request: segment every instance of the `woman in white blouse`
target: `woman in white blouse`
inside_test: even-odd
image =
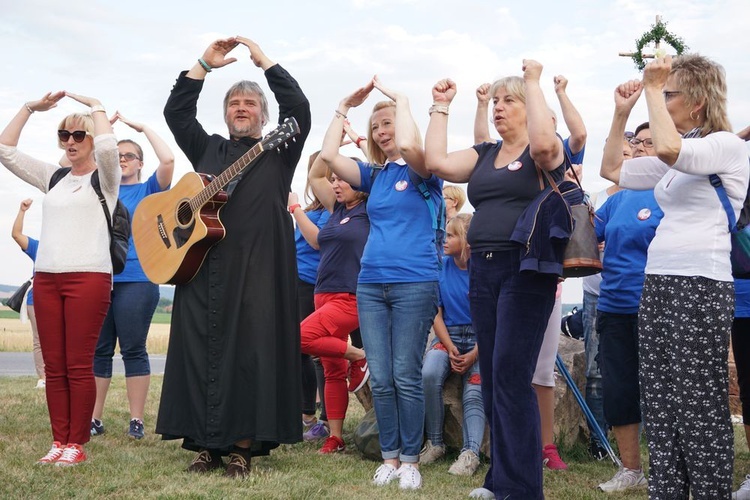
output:
[[[92,175],[97,172],[100,187],[111,215],[116,203],[121,177],[116,140],[104,108],[97,99],[60,91],[24,104],[0,135],[0,161],[16,176],[45,193],[40,241],[35,268],[34,294],[38,328],[46,375],[46,393],[54,442],[49,452],[39,460],[39,464],[75,465],[85,461],[87,456],[82,447],[90,439],[90,423],[96,392],[93,371],[94,349],[109,305],[112,282],[112,268],[108,224],[97,194],[92,186]],[[57,129],[58,146],[64,150],[72,169],[49,190],[50,178],[61,167],[25,155],[16,148],[21,132],[33,112],[49,111],[59,100],[67,96],[91,108],[89,113],[75,113],[64,118]]]
[[[655,198],[665,214],[648,251],[645,282],[639,312],[639,342],[641,399],[650,457],[649,497],[654,498],[712,498],[731,498],[733,454],[733,436],[728,404],[728,350],[734,298],[730,259],[731,245],[727,214],[708,176],[715,173],[725,188],[737,218],[746,196],[750,171],[747,153],[741,140],[732,133],[726,111],[726,85],[723,67],[700,55],[683,55],[672,60],[671,56],[654,60],[645,69],[642,81],[631,81],[617,87],[615,100],[634,101],[645,92],[655,156],[636,158],[623,163],[621,154],[604,155],[600,175],[628,189],[655,189]]]

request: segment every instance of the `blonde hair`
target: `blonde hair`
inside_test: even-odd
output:
[[[464,190],[460,187],[455,185],[448,185],[443,188],[443,197],[451,199],[456,202],[456,211],[459,212],[466,201],[466,194]]]
[[[467,235],[472,217],[471,214],[462,213],[457,215],[447,222],[446,227],[446,232],[449,232],[459,239],[461,250],[460,258],[463,260],[468,260],[470,253],[470,249],[467,240]]]
[[[394,116],[396,112],[396,104],[392,101],[381,101],[376,103],[370,116],[369,125],[367,128],[367,145],[368,155],[370,162],[383,165],[387,162],[387,157],[378,144],[373,140],[372,131],[372,118],[375,113],[386,108],[393,108]],[[423,144],[422,137],[416,123],[414,123],[413,129],[414,138],[421,147]]]
[[[91,114],[85,113],[73,113],[62,119],[58,126],[58,130],[67,130],[70,125],[75,122],[81,123],[85,132],[87,132],[87,135],[93,137],[94,133],[94,123]],[[58,147],[61,149],[65,149],[64,143],[58,139]]]
[[[699,54],[689,54],[675,57],[670,74],[674,76],[677,86],[683,94],[686,106],[691,107],[697,104],[704,104],[701,112],[704,116],[704,120],[701,126],[701,136],[705,136],[713,132],[732,130],[727,114],[726,104],[727,98],[727,91],[725,71],[722,66]]]
[[[509,76],[497,80],[491,84],[489,95],[492,99],[500,88],[504,88],[509,94],[515,97],[525,104],[526,103],[525,86],[523,78],[516,76]]]

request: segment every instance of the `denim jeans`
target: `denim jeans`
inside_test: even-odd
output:
[[[358,310],[363,341],[371,376],[370,380],[375,411],[379,429],[379,439],[383,459],[399,459],[405,463],[418,463],[423,436],[425,412],[422,378],[422,361],[430,329],[437,310],[438,282],[417,282],[413,283],[374,284],[359,284],[357,290]]]
[[[473,324],[478,341],[483,402],[491,434],[491,463],[485,479],[484,488],[494,492],[496,498],[543,499],[542,448],[538,403],[531,382],[547,325],[554,305],[557,282],[557,275],[520,272],[520,250],[473,252],[470,261],[470,301]]]
[[[608,425],[604,413],[604,392],[601,373],[599,366],[599,335],[596,326],[598,296],[589,292],[583,291],[583,311],[582,316],[584,332],[584,340],[586,364],[586,377],[585,400],[595,419],[602,431],[607,435]],[[598,443],[599,439],[590,427],[591,438]]]
[[[435,445],[443,445],[444,408],[443,397],[443,385],[451,372],[449,354],[436,337],[425,355],[422,373],[424,386],[426,415],[425,422],[426,437]],[[462,376],[463,392],[462,396],[463,416],[463,451],[469,449],[478,456],[485,429],[485,418],[481,390],[481,379],[479,375],[479,362],[477,361]],[[461,355],[472,350],[476,343],[476,336],[471,325],[447,326],[449,336]]]
[[[125,370],[126,377],[150,375],[150,365],[146,347],[147,336],[153,315],[159,300],[159,286],[149,282],[122,282],[114,284],[111,294],[111,303],[97,342],[94,360],[94,373],[97,378],[112,378],[112,359],[118,339]]]

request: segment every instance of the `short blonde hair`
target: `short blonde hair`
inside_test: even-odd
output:
[[[461,260],[467,260],[470,255],[470,250],[467,239],[467,235],[472,217],[472,214],[461,213],[463,214],[458,214],[446,224],[446,232],[450,232],[456,236],[459,240],[461,248]]]
[[[497,80],[493,82],[490,88],[490,98],[494,98],[495,95],[500,88],[504,88],[509,94],[515,97],[525,104],[526,103],[525,88],[525,84],[523,78],[516,76],[509,76]]]
[[[67,130],[70,125],[77,122],[82,124],[84,130],[89,136],[93,137],[94,133],[94,123],[91,114],[85,113],[74,113],[66,116],[58,125],[58,130]],[[58,139],[58,147],[61,149],[65,149],[64,143]]]
[[[725,72],[722,66],[706,57],[696,54],[689,54],[675,57],[670,74],[674,76],[678,88],[683,94],[686,105],[691,107],[702,102],[704,106],[702,112],[705,118],[701,128],[701,135],[705,136],[713,132],[722,131],[732,131],[727,114],[727,90]]]
[[[385,164],[387,161],[387,157],[378,144],[373,140],[372,131],[372,118],[375,113],[386,108],[393,108],[394,116],[396,112],[396,104],[392,101],[381,101],[376,103],[370,116],[370,117],[367,129],[367,144],[368,156],[371,162],[377,164]],[[422,137],[416,123],[413,124],[413,130],[414,138],[421,147],[423,144]]]
[[[443,188],[443,197],[451,199],[456,202],[456,211],[459,212],[466,201],[466,194],[464,190],[459,186],[453,185],[448,185]]]

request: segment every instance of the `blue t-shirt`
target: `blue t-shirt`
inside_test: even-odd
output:
[[[750,279],[734,279],[735,297],[735,318],[745,318],[750,317]]]
[[[425,199],[409,179],[408,167],[401,159],[396,162],[388,162],[372,182],[372,164],[358,162],[361,178],[361,186],[351,186],[361,191],[371,193],[366,207],[370,222],[370,234],[363,253],[358,283],[401,283],[439,281],[439,256],[437,252],[431,214]],[[442,197],[442,181],[432,174],[425,182],[432,196]]]
[[[132,217],[140,201],[147,196],[162,191],[156,177],[155,171],[146,182],[126,185],[120,185],[119,198],[123,203]],[[114,276],[114,282],[148,282],[150,281],[146,276],[138,259],[134,243],[132,233],[129,240],[129,245],[125,267],[121,273]]]
[[[605,242],[601,285],[597,309],[605,312],[623,314],[633,314],[638,312],[645,274],[648,247],[664,214],[656,202],[653,190],[638,191],[632,190],[622,190],[610,197],[596,213],[595,224],[598,239]]]
[[[316,284],[318,268],[320,259],[319,251],[310,246],[305,239],[298,226],[295,229],[295,241],[297,256],[298,275],[301,280],[312,285]],[[330,213],[324,208],[320,208],[306,212],[307,217],[320,229],[324,227],[330,217]]]
[[[28,236],[28,243],[27,248],[24,252],[30,257],[33,262],[35,262],[37,254],[38,249],[39,241]],[[27,305],[29,306],[33,305],[33,282],[31,292],[27,296]]]
[[[456,264],[452,256],[445,256],[443,262],[443,269],[440,276],[439,283],[439,306],[443,308],[443,319],[446,326],[469,325],[472,323],[470,311],[469,296],[469,276],[468,269],[464,270],[460,269]]]
[[[356,294],[356,290],[361,258],[369,233],[370,226],[365,202],[361,202],[349,211],[345,205],[336,203],[333,211],[327,223],[320,231],[318,235],[318,241],[320,248],[320,261],[315,293],[347,293]]]
[[[572,152],[569,144],[570,138],[563,139],[563,145],[567,153],[572,164],[582,164],[584,159],[585,151],[585,143],[580,152],[574,153]]]

